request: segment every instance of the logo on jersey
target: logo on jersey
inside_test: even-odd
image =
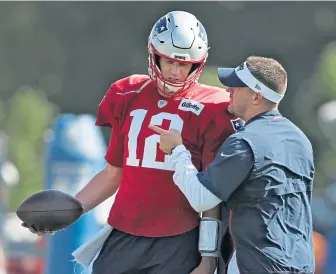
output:
[[[158,107],[161,108],[162,108],[167,105],[167,101],[163,100],[159,100],[158,103]]]
[[[182,100],[178,108],[178,109],[186,111],[190,111],[197,115],[199,115],[203,109],[204,107],[204,105],[198,102],[191,100],[186,99],[182,99]]]
[[[231,119],[230,121],[234,130],[235,131],[239,131],[244,125],[244,121],[240,118],[236,118],[238,119]]]

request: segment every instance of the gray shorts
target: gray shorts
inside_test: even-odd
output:
[[[105,242],[99,255],[93,265],[93,269],[92,274],[188,274],[199,265],[201,258],[198,251],[198,227],[188,232],[177,236],[157,238],[145,237],[141,237],[128,234],[116,229],[113,230]]]

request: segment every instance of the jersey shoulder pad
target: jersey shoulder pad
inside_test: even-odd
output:
[[[230,100],[230,94],[225,90],[227,89],[206,85],[202,84],[198,87],[201,89],[197,93],[201,95],[201,103],[205,104],[204,120],[205,120],[204,124],[210,123],[212,122],[216,124],[218,128],[220,128],[226,132],[233,133],[239,130],[244,124],[243,120],[233,115],[228,112],[228,108]]]
[[[114,93],[117,95],[121,95],[121,96],[129,94],[137,94],[143,90],[143,88],[147,86],[151,81],[150,77],[147,75],[143,75],[135,74],[119,80],[115,81],[110,87],[108,91],[108,93]]]
[[[120,120],[122,117],[124,112],[131,103],[133,98],[137,95],[150,83],[151,83],[151,79],[146,75],[131,75],[131,76],[115,81],[109,88],[105,95],[101,101],[98,108],[98,114],[97,118],[96,125],[103,126],[112,126],[110,121],[115,120]]]
[[[198,88],[197,94],[201,101],[205,102],[203,103],[218,104],[224,103],[228,104],[230,100],[230,94],[223,88],[216,87],[203,84],[201,84]]]
[[[111,104],[116,105],[120,105],[127,104],[133,98],[137,95],[150,83],[151,83],[151,79],[146,75],[131,75],[131,76],[121,79],[113,83],[109,88],[107,92],[102,101],[107,100],[111,106]]]

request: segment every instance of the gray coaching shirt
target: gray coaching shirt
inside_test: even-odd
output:
[[[217,154],[216,158],[205,171],[197,174],[199,181],[209,190],[224,202],[229,212],[229,220],[222,220],[229,223],[229,229],[235,245],[237,265],[240,274],[285,273],[314,273],[314,254],[312,237],[311,195],[314,174],[313,153],[311,144],[301,130],[275,110],[261,114],[249,121],[241,131],[234,134],[225,141]]]

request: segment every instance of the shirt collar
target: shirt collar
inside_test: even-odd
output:
[[[271,118],[271,117],[273,118],[277,116],[282,117],[282,116],[278,109],[275,109],[275,110],[263,112],[257,115],[252,118],[247,122],[246,121],[245,126],[253,121],[258,120],[256,119],[267,118]]]

